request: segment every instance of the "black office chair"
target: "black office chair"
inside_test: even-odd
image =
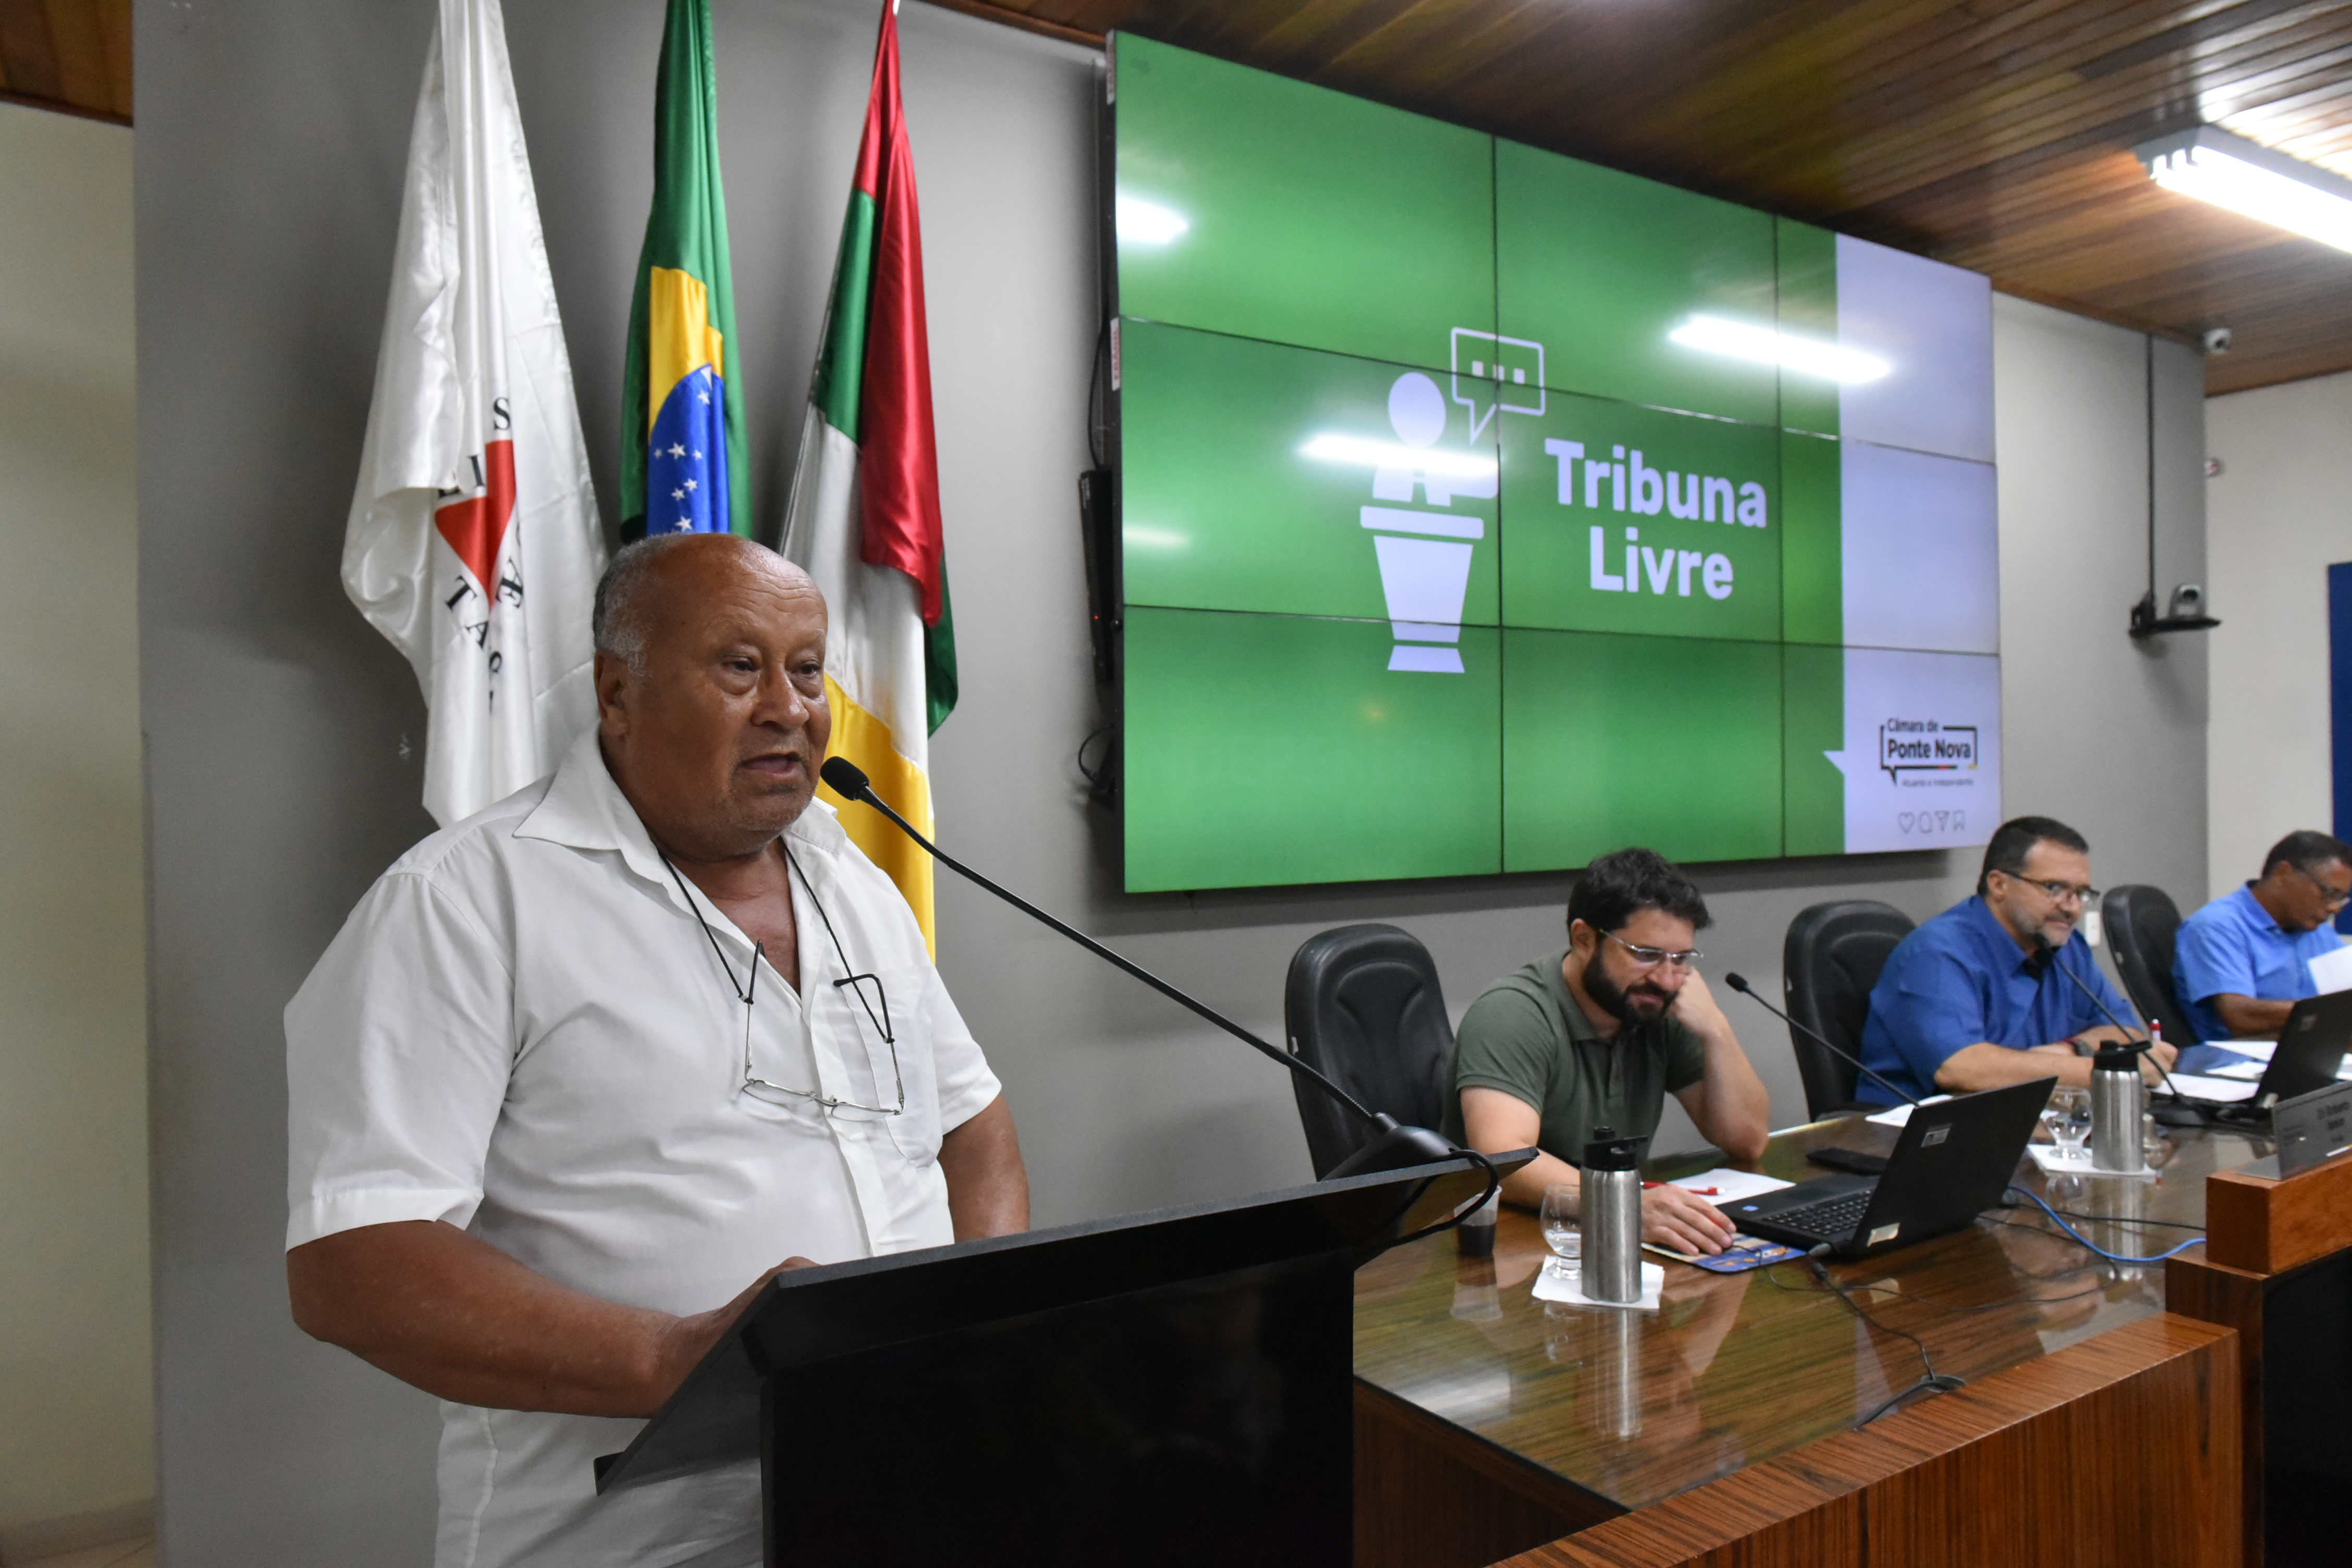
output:
[[[2109,890],[2102,898],[2101,912],[2107,945],[2126,990],[2143,1020],[2159,1020],[2173,1044],[2186,1046],[2193,1041],[2196,1034],[2176,993],[2172,981],[2178,934],[2182,921],[2176,904],[2162,889],[2149,885],[2122,885]]]
[[[1433,960],[1418,940],[1394,926],[1367,922],[1327,931],[1301,944],[1289,965],[1285,995],[1286,1033],[1291,1052],[1337,1082],[1375,1112],[1384,1112],[1408,1126],[1437,1129],[1443,1119],[1455,1040]],[[1314,1169],[1319,1177],[1356,1151],[1370,1131],[1351,1112],[1294,1075],[1293,1086]]]
[[[1859,1058],[1870,994],[1894,948],[1915,929],[1915,922],[1893,907],[1874,900],[1844,900],[1809,906],[1791,923],[1785,937],[1783,965],[1785,1006],[1791,1016]],[[1856,1100],[1857,1068],[1834,1056],[1800,1030],[1791,1028],[1790,1037],[1811,1120],[1847,1110],[1880,1109]]]

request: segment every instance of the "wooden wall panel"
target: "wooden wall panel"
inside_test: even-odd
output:
[[[0,0],[0,100],[128,123],[131,113],[131,0]]]

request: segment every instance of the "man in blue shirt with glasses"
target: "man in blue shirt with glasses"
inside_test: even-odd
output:
[[[2313,960],[2341,950],[2332,921],[2352,896],[2352,847],[2328,834],[2300,830],[2283,838],[2266,856],[2263,877],[2201,908],[2182,925],[2178,935],[2174,973],[2175,991],[2189,1016],[2185,1021],[2198,1041],[2273,1036],[2283,1026],[2294,1001],[2317,994],[2318,986],[2309,966]]]
[[[2084,906],[2095,898],[2087,843],[2079,833],[2054,819],[2029,816],[2001,825],[1986,849],[1976,896],[1927,921],[1905,939],[1891,954],[1871,995],[1862,1058],[1872,1069],[1915,1096],[1970,1092],[2053,1076],[2063,1086],[2087,1087],[2095,1047],[2105,1041],[2136,1037],[2115,1026],[2084,990],[2086,985],[2118,1018],[2132,1018],[2129,1005],[2101,973],[2076,927]],[[1857,1084],[1857,1096],[1882,1104],[1894,1100],[1865,1078]],[[2172,1064],[2173,1047],[2155,1047],[2163,1067]],[[2143,1075],[2157,1076],[2144,1058]]]

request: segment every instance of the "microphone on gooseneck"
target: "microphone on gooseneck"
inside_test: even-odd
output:
[[[1265,1041],[1185,993],[1048,912],[945,854],[871,790],[868,775],[843,757],[827,758],[820,771],[823,781],[843,798],[874,807],[939,862],[1244,1042],[1346,1107],[1373,1130],[1364,1143],[1324,1177],[1328,1180],[1466,1157],[1486,1164],[1484,1155],[1456,1149],[1433,1131],[1400,1124],[1394,1118],[1370,1110],[1328,1077],[1301,1059]],[[1488,1163],[1488,1199],[1498,1182]]]
[[[1830,1041],[1817,1030],[1794,1019],[1758,994],[1742,975],[1733,973],[1725,974],[1725,983],[1732,988],[1754,1000],[1794,1028],[1800,1030],[1831,1052],[1911,1106],[1917,1107],[1920,1101],[1897,1087],[1866,1066],[1855,1056]]]
[[[2065,975],[2086,996],[2111,1023],[2126,1036],[2126,1042],[2136,1052],[2143,1054],[2156,1066],[2168,1091],[2179,1100],[2183,1097],[2161,1062],[2154,1057],[2149,1038],[2131,1039],[2132,1028],[2115,1015],[2095,990],[2059,960],[2059,949],[2037,930],[2032,939],[2037,956],[2043,962],[2045,971],[2054,968]]]

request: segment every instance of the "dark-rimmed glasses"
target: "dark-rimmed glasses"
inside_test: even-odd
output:
[[[2072,902],[2081,905],[2096,901],[2101,896],[2102,889],[2087,885],[2076,885],[2060,881],[2031,879],[2013,873],[2004,873],[2019,882],[2041,890],[2053,902],[2061,904]]]

